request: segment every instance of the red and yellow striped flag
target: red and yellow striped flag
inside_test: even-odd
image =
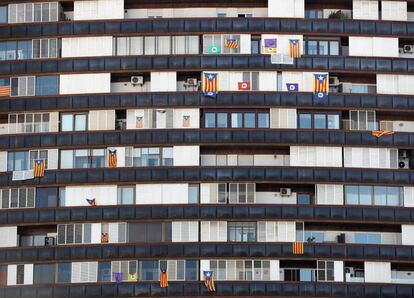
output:
[[[304,254],[304,243],[302,242],[293,242],[292,244],[292,248],[293,254]]]
[[[380,130],[374,130],[373,132],[372,130],[372,135],[378,138],[386,135],[392,135],[396,132],[392,131]]]
[[[108,158],[108,167],[112,168],[117,167],[117,155],[116,150],[112,150],[108,149],[109,153]]]
[[[43,177],[45,173],[45,164],[44,160],[35,160],[34,163],[34,168],[33,166],[34,172],[34,177]]]
[[[215,292],[215,288],[214,281],[213,272],[211,271],[203,271],[204,275],[204,283],[206,287],[209,292]]]
[[[161,288],[165,288],[168,287],[168,277],[165,269],[161,269],[160,276],[160,286]]]
[[[0,97],[10,96],[10,88],[11,90],[10,86],[0,86]]]
[[[290,41],[289,39],[290,53],[290,57],[293,58],[300,58],[301,56],[301,49],[300,40],[298,39],[291,39]]]

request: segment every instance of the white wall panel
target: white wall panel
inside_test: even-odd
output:
[[[414,187],[410,187],[406,186],[404,188],[404,207],[414,207]]]
[[[264,71],[260,71],[262,72],[259,72],[259,90],[262,91],[277,91],[277,72]]]
[[[91,226],[91,243],[97,244],[101,243],[101,227],[102,227],[101,223],[92,223]]]
[[[398,38],[380,37],[363,37],[349,36],[349,56],[355,56],[378,57],[399,57]]]
[[[177,73],[175,72],[151,72],[151,91],[154,92],[162,92],[173,91],[177,91]]]
[[[98,37],[82,37],[66,38],[62,38],[61,50],[62,52],[61,54],[62,58],[69,57],[82,57],[105,56],[113,56],[113,36],[100,36]]]
[[[344,203],[343,185],[325,184],[317,184],[316,187],[316,204],[321,205],[343,205]]]
[[[379,10],[378,5],[378,1],[374,0],[353,0],[353,19],[365,19],[378,20]]]
[[[173,110],[174,114],[174,128],[199,128],[200,120],[200,113],[199,109],[175,109]],[[184,126],[185,121],[183,117],[189,117],[189,126]]]
[[[95,198],[97,205],[117,205],[117,185],[94,186],[90,185],[86,185],[84,186],[67,186],[65,189],[65,206],[89,206],[85,198],[91,199]]]
[[[398,168],[398,149],[382,148],[370,148],[348,147],[344,147],[344,167],[350,167],[373,168]]]
[[[401,225],[402,239],[402,245],[414,245],[414,225]]]
[[[8,265],[7,268],[7,285],[16,285],[17,271],[17,265]]]
[[[407,6],[407,1],[381,1],[381,19],[384,20],[403,21],[407,21],[408,19]]]
[[[59,112],[50,112],[49,115],[50,120],[49,123],[49,131],[52,132],[58,132],[59,130]]]
[[[60,94],[77,94],[100,93],[109,93],[111,84],[110,82],[111,78],[111,73],[97,73],[99,74],[90,73],[88,74],[78,74],[60,75]]]
[[[7,151],[0,151],[0,172],[6,172],[7,170]]]
[[[280,280],[280,261],[278,260],[270,260],[270,280],[272,281],[276,281]]]
[[[243,54],[250,54],[251,52],[251,35],[249,34],[240,34],[240,53]]]
[[[200,147],[198,146],[174,146],[173,149],[173,158],[174,166],[199,166],[200,162]]]
[[[337,282],[343,282],[344,280],[344,272],[343,261],[334,261],[334,281]]]
[[[0,247],[15,247],[18,245],[17,234],[17,226],[11,226],[9,227],[0,227]]]
[[[304,18],[305,2],[304,0],[292,0],[288,1],[284,0],[269,0],[268,3],[268,17],[294,18]]]
[[[33,284],[33,264],[25,264],[24,267],[24,283],[25,285],[29,285]]]
[[[391,263],[389,262],[364,262],[364,268],[365,282],[370,283],[390,283],[391,281]]]
[[[94,0],[92,1],[74,1],[74,20],[89,20],[112,19],[124,19],[124,0]]]
[[[136,184],[136,204],[184,204],[188,203],[188,184]]]

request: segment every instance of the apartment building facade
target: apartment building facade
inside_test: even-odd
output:
[[[0,298],[167,297],[240,296],[271,297],[414,297],[414,0],[296,0],[176,1],[100,0],[22,1],[0,0]]]

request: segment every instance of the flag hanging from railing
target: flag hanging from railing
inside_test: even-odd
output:
[[[204,283],[206,287],[209,292],[213,292],[215,291],[214,278],[213,274],[214,275],[212,271],[203,271],[204,275]]]

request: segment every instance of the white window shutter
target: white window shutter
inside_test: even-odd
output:
[[[217,239],[219,241],[227,241],[227,222],[225,221],[221,221],[219,222],[218,223],[218,234],[219,232]]]
[[[177,261],[175,260],[168,260],[167,263],[167,275],[169,280],[177,280],[177,276],[176,272],[177,270]]]
[[[181,232],[181,228],[182,222],[172,222],[172,242],[180,242],[182,241]]]
[[[189,222],[189,234],[188,241],[191,242],[198,242],[199,240],[199,226],[198,221],[193,221],[195,222]]]
[[[97,273],[98,263],[96,262],[88,262],[88,282],[97,282]]]
[[[227,260],[226,265],[226,274],[227,272],[226,280],[236,280],[236,261],[234,260]]]
[[[81,266],[82,262],[72,262],[71,275],[71,279],[72,283],[78,283],[82,281],[81,276]]]
[[[258,242],[266,242],[267,240],[266,234],[267,230],[267,223],[265,222],[258,222]]]
[[[118,223],[109,223],[108,226],[109,227],[108,230],[109,232],[108,239],[109,237],[108,242],[111,243],[117,243],[118,241],[119,236],[118,233]]]
[[[272,242],[276,241],[276,235],[275,230],[277,223],[278,222],[266,222],[266,242]]]
[[[210,222],[206,221],[201,221],[201,236],[200,234],[201,241],[210,241]]]

